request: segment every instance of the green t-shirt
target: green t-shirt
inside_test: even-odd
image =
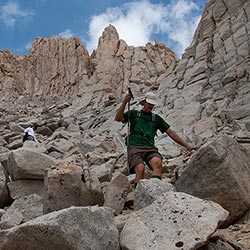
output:
[[[151,113],[144,112],[142,109],[141,111],[131,110],[130,113],[130,118],[129,118],[131,123],[130,128],[130,134],[129,139],[128,146],[150,146],[154,147],[155,145],[154,138],[158,129],[163,133],[171,126],[169,124],[165,122],[163,118],[156,114],[155,113],[153,118],[152,116],[154,115],[150,112]],[[128,113],[127,111],[124,115],[124,123],[129,121],[128,120]],[[140,113],[140,115],[137,114]]]

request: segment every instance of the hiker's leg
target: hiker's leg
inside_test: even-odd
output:
[[[145,165],[142,163],[140,163],[135,166],[135,171],[136,175],[134,180],[134,184],[135,182],[136,184],[140,181],[139,180],[144,178]]]
[[[160,179],[161,179],[162,169],[162,162],[161,158],[157,157],[152,157],[149,161],[150,166],[152,167],[153,171],[152,177],[154,177]]]
[[[27,140],[34,141],[34,137],[30,135],[28,135],[27,138]]]
[[[129,173],[131,174],[135,173],[136,175],[135,180],[134,178],[134,183],[138,183],[140,179],[143,179],[144,177],[145,166],[143,160],[141,149],[135,146],[129,146],[128,149],[128,157]]]

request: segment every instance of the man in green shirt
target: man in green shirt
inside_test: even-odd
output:
[[[144,162],[154,171],[152,177],[156,178],[161,179],[162,167],[162,157],[158,150],[155,146],[154,138],[158,129],[163,133],[166,132],[170,138],[172,138],[174,141],[183,146],[190,152],[191,152],[199,147],[192,147],[185,142],[175,131],[170,128],[170,126],[163,118],[156,114],[152,113],[153,108],[157,103],[157,99],[155,94],[149,91],[144,97],[140,103],[144,107],[141,111],[132,110],[124,113],[127,103],[131,100],[132,96],[131,94],[127,94],[124,99],[116,114],[115,119],[116,121],[125,123],[126,122],[131,122],[130,130],[129,139],[127,143],[128,149],[128,160],[130,173],[135,173],[136,175],[134,182],[136,186],[140,179],[144,178],[145,165]]]

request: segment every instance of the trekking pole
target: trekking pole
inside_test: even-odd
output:
[[[129,99],[128,106],[128,128],[126,140],[127,152],[127,161],[128,173],[130,172],[129,169],[129,148],[128,150],[129,145],[130,131],[130,124],[131,126],[130,119],[130,101]],[[128,87],[128,92],[133,98],[133,95],[130,87]]]
[[[127,139],[127,146],[128,146],[130,134],[130,128],[131,124],[130,119],[130,100],[128,103],[128,131],[127,136],[128,134]],[[133,99],[133,95],[130,87],[128,87],[128,92],[132,97]]]
[[[128,103],[128,126],[127,139],[127,143],[126,141],[127,146],[128,146],[130,134],[130,100]]]

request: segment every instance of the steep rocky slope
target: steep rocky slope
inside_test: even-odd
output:
[[[249,55],[250,57],[249,36],[250,1],[211,1],[205,8],[202,18],[197,29],[192,43],[186,50],[180,62],[176,64],[173,70],[168,72],[162,79],[158,92],[162,101],[161,110],[176,127],[181,128],[185,127],[188,133],[200,134],[206,138],[212,136],[229,124],[235,129],[244,131],[244,135],[249,139],[249,135],[250,95],[249,78],[250,66]]]

